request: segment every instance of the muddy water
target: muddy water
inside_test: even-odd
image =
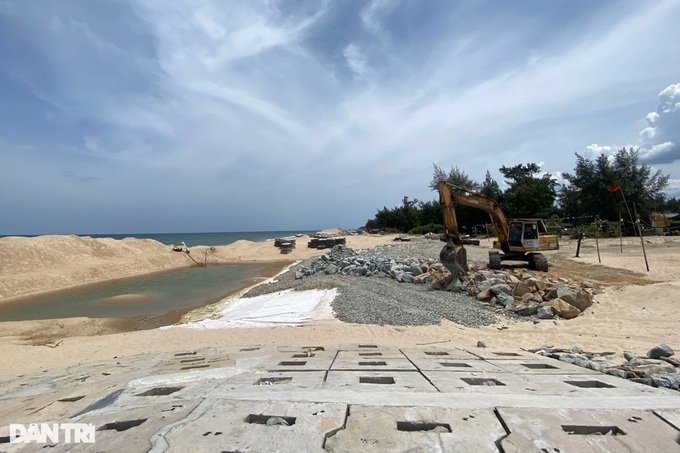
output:
[[[0,321],[15,321],[78,317],[103,318],[128,318],[144,316],[155,316],[171,312],[184,311],[216,301],[245,287],[252,282],[253,278],[269,273],[265,265],[240,265],[216,265],[203,268],[196,267],[145,277],[123,280],[26,300],[0,306]]]

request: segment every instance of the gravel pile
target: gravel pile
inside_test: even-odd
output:
[[[364,324],[393,325],[403,326],[410,325],[435,325],[446,319],[467,326],[473,327],[493,324],[498,320],[493,310],[480,304],[476,299],[464,293],[457,293],[433,290],[427,285],[419,285],[400,283],[388,277],[361,277],[337,274],[329,275],[313,275],[300,279],[295,279],[295,272],[298,267],[311,267],[315,258],[304,262],[278,277],[276,282],[258,286],[250,290],[244,297],[251,297],[289,289],[300,290],[337,288],[339,293],[332,305],[336,318],[345,322]],[[397,257],[419,259],[437,259],[442,246],[441,242],[424,239],[419,239],[409,242],[377,247],[373,249],[356,251],[367,258],[384,257]]]

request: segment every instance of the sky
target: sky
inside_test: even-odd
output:
[[[574,170],[577,154],[591,158],[625,147],[639,147],[642,162],[670,177],[668,196],[680,196],[680,8],[680,1],[590,0],[457,1],[453,0],[288,0],[284,1],[132,0],[0,0],[0,235],[306,230],[361,227],[381,209],[400,205],[404,196],[426,202],[438,198],[429,188],[434,164],[446,170],[455,166],[480,183],[488,171],[504,188],[500,167],[539,162],[543,171],[556,175]]]

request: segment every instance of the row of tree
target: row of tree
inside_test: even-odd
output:
[[[444,180],[451,184],[477,191],[499,202],[510,218],[533,217],[557,220],[562,219],[575,224],[591,222],[595,219],[617,221],[621,217],[629,218],[637,215],[646,220],[652,212],[680,212],[680,201],[675,198],[668,199],[663,190],[668,186],[669,176],[662,174],[660,170],[654,173],[648,165],[639,163],[639,150],[622,148],[611,156],[601,154],[593,160],[576,153],[576,165],[572,173],[562,173],[565,183],[559,184],[553,175],[541,172],[540,165],[533,163],[521,164],[510,167],[502,166],[499,170],[504,177],[505,190],[493,179],[488,170],[484,182],[478,183],[457,167],[453,167],[447,172],[435,165],[430,187],[435,191],[439,181]],[[421,201],[404,196],[402,205],[389,209],[384,207],[365,225],[368,230],[387,230],[403,232],[441,231],[442,215],[438,200]],[[489,223],[488,215],[480,210],[458,205],[456,212],[462,231],[471,231],[475,225]]]

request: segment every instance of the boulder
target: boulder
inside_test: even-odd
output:
[[[522,281],[518,281],[515,285],[513,289],[512,294],[513,296],[522,298],[525,295],[531,292],[531,288],[530,287],[527,283]]]
[[[577,316],[581,313],[581,310],[568,303],[562,299],[558,298],[551,300],[550,304],[553,312],[559,316],[565,319],[571,319]]]
[[[518,314],[524,316],[531,316],[537,314],[540,303],[534,300],[529,300],[520,303],[513,308],[513,311]]]
[[[576,304],[577,292],[573,289],[567,286],[559,286],[549,291],[549,299],[561,299],[566,302],[572,305]]]
[[[585,291],[576,291],[576,300],[572,301],[564,299],[573,306],[577,308],[582,312],[593,304],[593,297]]]
[[[538,278],[534,277],[531,277],[527,279],[526,278],[525,283],[534,291],[545,291],[546,289],[546,283],[542,280]]]
[[[668,357],[673,356],[674,352],[668,345],[664,344],[660,344],[647,352],[647,357],[652,359],[656,359],[664,357]]]
[[[498,296],[502,293],[512,296],[512,290],[509,285],[501,283],[494,285],[490,287],[491,291]]]
[[[476,296],[477,300],[484,301],[491,299],[494,295],[494,294],[489,287],[478,292]]]
[[[499,304],[507,308],[513,304],[515,300],[514,299],[510,294],[507,294],[502,292],[496,295],[498,304]]]
[[[546,303],[539,305],[539,306],[537,310],[537,316],[541,319],[552,319],[554,315],[551,305]]]
[[[668,388],[676,390],[680,390],[680,373],[673,373],[669,374],[661,375],[651,377],[652,381],[652,385],[656,387]]]

